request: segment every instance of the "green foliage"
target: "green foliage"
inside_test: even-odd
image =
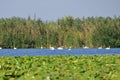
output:
[[[110,55],[106,55],[104,56],[30,56],[12,57],[7,56],[2,57],[1,55],[0,60],[0,80],[69,80],[67,79],[72,80],[119,80],[120,68],[120,55],[116,55],[108,56]]]
[[[69,46],[76,47],[82,47],[82,45],[86,45],[90,47],[97,47],[101,46],[105,47],[107,46],[116,47],[120,47],[120,17],[116,17],[112,18],[108,17],[91,17],[79,19],[80,18],[74,18],[71,16],[67,16],[55,21],[43,21],[40,19],[33,19],[33,20],[29,17],[26,19],[17,17],[7,18],[1,18],[0,21],[0,47],[8,48],[12,48],[15,46],[19,48],[24,48],[33,47],[38,48],[42,46],[45,47],[49,47],[50,45],[56,47],[62,46],[65,47],[71,47]]]

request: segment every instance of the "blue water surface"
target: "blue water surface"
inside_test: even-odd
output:
[[[60,50],[57,49],[53,50],[48,49],[50,48],[42,49],[36,48],[38,49],[1,49],[0,52],[0,56],[26,56],[24,55],[33,56],[45,56],[43,55],[48,56],[63,55],[78,55],[76,56],[83,55],[91,55],[89,56],[94,55],[107,55],[120,54],[120,48],[110,48],[109,50],[102,48],[104,49],[90,48],[86,49],[80,48],[74,48],[70,50],[66,49]]]

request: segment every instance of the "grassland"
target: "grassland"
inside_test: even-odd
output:
[[[1,56],[0,59],[0,80],[119,80],[120,78],[120,55],[115,55],[109,56],[111,55],[106,55],[104,56],[20,56],[17,57],[13,56]]]

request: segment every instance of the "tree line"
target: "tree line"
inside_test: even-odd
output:
[[[47,48],[50,46],[57,47],[61,46],[65,47],[69,47],[78,48],[83,46],[84,45],[91,47],[91,48],[96,47],[102,46],[105,47],[109,46],[114,47],[120,47],[120,16],[114,17],[113,18],[109,17],[99,17],[75,18],[71,16],[66,16],[54,21],[42,21],[40,18],[36,19],[37,18],[32,19],[29,16],[27,19],[18,17],[6,18],[0,18],[0,46],[4,48],[11,48],[15,47],[20,48],[39,48],[42,46]]]

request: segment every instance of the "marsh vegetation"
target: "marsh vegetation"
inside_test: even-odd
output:
[[[69,56],[20,56],[22,57],[16,56],[11,57],[9,56],[1,56],[0,59],[0,80],[69,80],[67,79],[72,80],[119,80],[120,78],[119,73],[120,75],[120,55],[116,55],[108,56],[110,55],[98,56],[73,56],[67,55]]]
[[[110,17],[90,17],[84,18],[84,17],[80,19],[81,18],[75,18],[71,16],[67,16],[54,21],[42,21],[40,18],[36,19],[37,18],[32,19],[29,16],[27,19],[18,17],[6,18],[1,18],[0,21],[0,47],[7,48],[11,48],[15,47],[20,48],[31,48],[50,47],[50,45],[54,47],[61,47],[59,46],[67,47],[78,48],[83,46],[84,45],[91,47],[101,47],[99,46],[106,47],[110,46],[113,47],[120,47],[120,16],[112,18]]]

